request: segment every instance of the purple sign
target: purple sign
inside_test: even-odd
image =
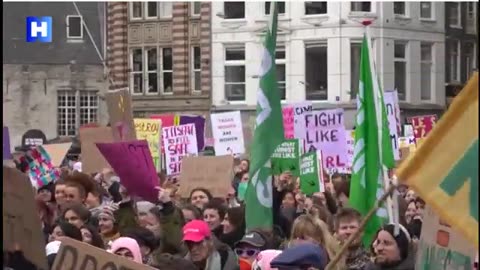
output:
[[[159,186],[159,181],[149,148],[147,140],[137,140],[135,141],[130,141],[110,143],[97,143],[96,145],[101,153],[112,167],[115,172],[119,177],[122,184],[130,194],[139,196],[140,197],[156,204],[158,192],[155,187]]]
[[[9,131],[8,127],[3,126],[3,160],[10,160],[13,158],[11,153],[10,144],[10,140]]]
[[[179,120],[179,125],[194,124],[195,126],[197,140],[198,152],[204,151],[203,150],[205,146],[205,138],[204,134],[205,130],[205,125],[206,119],[202,116],[201,116],[180,115]]]
[[[322,154],[323,166],[324,169],[329,170],[336,168],[344,168],[347,164],[347,150],[346,133],[344,123],[344,113],[343,109],[333,109],[329,110],[315,111],[305,114],[303,121],[305,125],[305,148],[306,152],[311,152],[320,150]]]

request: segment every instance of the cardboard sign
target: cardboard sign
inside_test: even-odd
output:
[[[55,166],[60,167],[62,163],[72,144],[73,143],[61,143],[57,144],[50,144],[42,145],[42,146],[49,155],[51,159],[52,164]]]
[[[155,187],[159,186],[159,181],[151,156],[147,141],[145,140],[138,141],[134,141],[110,143],[97,143],[96,145],[101,153],[109,163],[119,177],[122,184],[127,189],[130,194],[136,195],[148,201],[156,203],[157,201],[158,192]]]
[[[4,126],[3,129],[3,160],[10,160],[13,158],[11,152],[10,143],[9,128]]]
[[[200,187],[208,189],[214,197],[218,197],[225,198],[230,190],[231,188],[231,182],[234,176],[234,158],[231,156],[218,156],[214,157],[206,156],[200,157],[185,157],[183,160],[180,178],[181,183],[179,193],[183,198],[188,197],[193,189]]]
[[[118,90],[120,91],[109,92],[105,94],[105,98],[107,105],[110,119],[110,123],[115,141],[121,141],[136,140],[136,136],[134,124],[133,120],[132,105],[131,96],[128,90]]]
[[[47,262],[45,254],[45,239],[41,228],[42,228],[39,217],[37,213],[34,198],[35,193],[27,177],[15,168],[10,168],[3,166],[3,251],[14,250],[14,244],[18,244],[23,252],[25,258],[37,266],[38,269],[47,269]]]
[[[50,183],[54,181],[60,177],[60,170],[52,164],[51,159],[49,155],[41,145],[40,145],[33,149],[32,149],[19,159],[23,171],[27,172],[30,178],[32,184],[35,188],[39,188]]]
[[[62,238],[62,243],[58,252],[51,270],[93,270],[114,269],[118,270],[123,269],[128,270],[132,269],[139,270],[156,270],[144,264],[140,264],[133,261],[106,251],[85,243],[68,238]]]
[[[325,186],[323,176],[322,164],[322,160],[320,152],[317,152],[313,152],[307,153],[301,157],[300,162],[301,162],[300,177],[300,188],[303,193],[307,195],[310,195],[316,192],[325,192]]]
[[[271,165],[272,171],[274,175],[279,175],[284,172],[289,171],[296,177],[300,176],[300,166],[299,162],[301,153],[300,150],[300,146],[299,139],[292,139],[286,141],[279,145],[271,157]]]
[[[423,116],[419,116],[411,117],[407,118],[408,123],[410,123],[413,127],[414,134],[415,138],[417,141],[427,136],[429,132],[433,129],[437,120],[437,116],[435,115],[427,115]]]
[[[105,168],[111,168],[110,164],[106,161],[102,154],[99,151],[95,144],[98,143],[110,143],[114,142],[113,133],[111,127],[97,127],[95,128],[83,128],[79,130],[80,136],[81,147],[82,163],[82,172],[88,174],[101,172]]]
[[[321,150],[323,159],[323,169],[328,170],[334,168],[341,168],[347,165],[346,131],[344,125],[344,109],[333,109],[331,110],[316,111],[304,115],[304,119],[303,119],[306,131],[305,138],[305,152],[309,152]]]
[[[447,224],[441,221],[428,205],[424,212],[421,237],[418,247],[415,269],[430,270],[444,269],[449,270],[458,269],[467,270],[474,269],[473,265],[477,253],[476,248],[459,233],[454,230]]]
[[[387,116],[390,135],[394,157],[395,161],[400,159],[399,152],[398,138],[400,137],[398,130],[399,127],[398,122],[400,118],[398,104],[397,92],[395,91],[384,92],[384,100],[386,108],[386,112]]]
[[[161,166],[160,149],[160,137],[162,125],[161,124],[161,120],[147,119],[138,119],[140,118],[134,119],[136,137],[140,140],[147,140],[151,154],[156,170],[160,171]]]
[[[245,151],[242,124],[240,111],[235,111],[231,112],[211,114],[211,118],[212,132],[215,142],[214,141],[215,153],[220,156],[227,155],[232,155],[237,156],[246,152]]]
[[[166,127],[162,129],[165,148],[166,154],[166,165],[167,175],[176,175],[180,174],[181,170],[182,159],[186,156],[191,155],[198,156],[198,150],[196,138],[197,138],[194,124],[187,124],[178,126]]]

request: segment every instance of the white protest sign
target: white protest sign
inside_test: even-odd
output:
[[[181,170],[181,162],[184,156],[196,156],[198,153],[195,125],[193,124],[186,124],[177,126],[165,127],[162,129],[163,139],[164,147],[165,145],[166,165],[167,175],[176,175],[180,174]]]
[[[228,112],[211,114],[211,118],[212,132],[214,139],[215,156],[232,155],[236,156],[245,153],[243,133],[240,111],[234,111],[232,112]]]
[[[399,113],[398,107],[397,92],[395,91],[384,92],[384,99],[389,128],[391,141],[393,150],[394,158],[396,160],[400,160],[400,155],[398,141],[399,136],[398,129],[398,124],[397,118],[399,121],[398,111]]]
[[[308,152],[320,150],[322,152],[323,168],[327,170],[342,168],[347,165],[347,146],[346,134],[344,123],[344,110],[340,108],[341,109],[336,109],[308,112],[310,113],[305,114],[302,120],[305,128],[305,134],[303,138],[305,141],[305,152]]]
[[[354,143],[355,139],[354,137],[355,131],[353,130],[346,130],[347,150],[347,163],[345,167],[341,168],[339,168],[337,172],[340,173],[346,174],[350,174],[352,173],[352,169],[354,156]]]

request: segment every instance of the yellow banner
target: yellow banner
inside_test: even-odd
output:
[[[455,229],[462,234],[478,248],[478,130],[479,126],[478,119],[478,72],[476,72],[465,87],[455,99],[449,109],[435,126],[431,132],[417,148],[415,153],[409,155],[396,171],[397,177],[415,190],[434,210],[439,216]]]
[[[134,122],[137,140],[147,140],[149,147],[155,167],[159,172],[161,167],[160,150],[161,123],[161,120],[157,119],[145,119],[135,118]]]

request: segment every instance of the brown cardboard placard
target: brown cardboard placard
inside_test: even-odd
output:
[[[147,270],[155,270],[147,265],[140,264],[130,260],[95,247],[85,243],[68,238],[63,238],[61,241],[62,243],[55,259],[52,270],[89,270],[112,269],[124,269]]]
[[[134,123],[133,119],[132,102],[130,93],[126,90],[119,90],[115,91],[106,93],[105,97],[108,109],[110,119],[110,123],[115,141],[123,141],[136,140],[136,135]]]
[[[110,143],[114,142],[112,131],[111,127],[96,127],[92,128],[83,128],[79,130],[80,136],[81,145],[82,165],[82,172],[87,173],[94,173],[101,172],[105,168],[112,168],[109,164],[105,159],[96,146],[95,143]]]
[[[180,177],[181,184],[180,186],[179,193],[183,198],[188,197],[193,189],[200,187],[208,189],[214,197],[218,197],[225,198],[230,190],[231,188],[231,182],[234,176],[234,160],[233,156],[203,156],[199,157],[184,157],[182,161],[182,167]]]
[[[61,164],[70,148],[72,144],[73,143],[60,143],[56,144],[50,144],[42,145],[45,151],[49,154],[52,164],[57,167],[61,166]]]
[[[3,251],[13,251],[16,244],[18,244],[26,259],[35,265],[40,269],[47,270],[47,263],[45,253],[45,240],[40,220],[36,210],[36,205],[34,199],[35,193],[27,176],[16,169],[3,166]]]
[[[418,244],[417,252],[416,265],[415,269],[423,270],[454,269],[473,269],[473,265],[477,252],[474,246],[459,233],[443,222],[439,218],[428,205],[424,212],[422,229],[421,234],[421,238]]]

